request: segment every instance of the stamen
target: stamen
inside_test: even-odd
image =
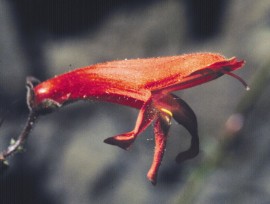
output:
[[[235,74],[233,74],[233,73],[222,70],[222,73],[229,75],[234,78],[235,78],[241,82],[245,87],[245,88],[248,92],[250,89],[250,88],[244,80],[240,77]]]
[[[161,108],[162,111],[166,113],[172,117],[173,117],[173,116],[172,112],[164,108]]]

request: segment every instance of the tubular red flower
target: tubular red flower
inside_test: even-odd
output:
[[[242,79],[231,72],[242,67],[245,62],[234,58],[227,59],[218,54],[210,53],[194,53],[179,56],[175,56],[155,58],[124,60],[108,62],[77,69],[50,79],[35,86],[31,83],[37,81],[32,79],[28,79],[28,104],[31,113],[34,113],[35,119],[40,114],[48,113],[69,103],[79,100],[101,100],[128,106],[139,109],[139,114],[134,128],[132,131],[108,138],[103,142],[125,149],[130,148],[137,136],[141,133],[154,121],[154,131],[156,144],[153,161],[147,176],[152,183],[156,184],[158,172],[163,156],[165,150],[167,138],[172,119],[174,119],[188,130],[192,137],[190,148],[177,156],[176,161],[179,162],[195,157],[199,151],[199,142],[196,117],[193,111],[186,102],[170,92],[185,89],[202,84],[215,79],[225,74],[229,75],[237,79],[247,87],[246,83]],[[4,158],[3,154],[0,158]]]

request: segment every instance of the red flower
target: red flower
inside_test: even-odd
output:
[[[218,54],[208,53],[196,53],[177,56],[143,59],[139,59],[115,61],[97,64],[82,68],[60,75],[41,83],[34,87],[31,80],[28,80],[29,93],[28,102],[31,112],[35,113],[35,117],[40,114],[46,113],[51,111],[73,101],[89,99],[107,101],[140,109],[135,128],[129,132],[108,138],[103,142],[118,146],[124,149],[128,149],[135,140],[137,136],[141,133],[154,121],[154,129],[156,146],[155,149],[153,162],[147,176],[152,183],[156,184],[158,170],[161,163],[166,145],[166,141],[172,118],[185,127],[192,136],[190,148],[177,156],[176,161],[181,162],[187,159],[195,157],[199,151],[199,142],[196,116],[190,107],[181,99],[170,92],[189,88],[204,83],[217,78],[225,74],[231,75],[239,80],[247,87],[244,81],[239,77],[229,72],[231,72],[243,66],[244,62],[240,61],[235,58],[227,59]]]

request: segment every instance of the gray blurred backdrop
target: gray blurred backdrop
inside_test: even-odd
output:
[[[41,117],[25,146],[25,152],[9,159],[10,167],[0,169],[0,203],[7,204],[41,204],[132,203],[182,203],[215,204],[230,203],[237,204],[270,203],[270,116],[269,105],[270,89],[269,85],[270,53],[270,1],[266,0],[150,0],[146,1],[102,0],[80,0],[74,1],[46,0],[0,0],[0,118],[6,118],[0,129],[0,149],[4,149],[12,137],[16,138],[23,127],[28,112],[25,101],[25,77],[31,75],[43,80],[75,68],[100,62],[118,59],[164,56],[203,51],[223,53],[228,58],[235,56],[246,61],[245,68],[236,72],[250,84],[253,97],[247,97],[247,93],[241,84],[231,77],[225,76],[209,83],[176,93],[184,99],[194,110],[198,118],[201,147],[199,156],[178,166],[174,161],[176,154],[188,148],[190,138],[188,132],[174,122],[171,130],[166,152],[160,171],[157,186],[153,187],[145,177],[152,160],[154,145],[152,128],[148,128],[136,141],[129,152],[103,143],[106,138],[133,129],[139,111],[127,107],[101,102],[80,102],[67,106],[61,110],[49,115]],[[240,122],[244,122],[242,130],[234,134],[226,148],[219,150],[220,144],[224,139],[227,121],[236,111],[240,111],[243,117]],[[211,159],[221,152],[223,156],[218,158],[218,162],[212,167]]]

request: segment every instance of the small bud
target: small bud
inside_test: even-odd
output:
[[[10,141],[10,145],[14,145],[16,142],[16,141],[13,137]]]
[[[3,160],[3,164],[6,166],[9,166],[9,162],[7,160]]]

